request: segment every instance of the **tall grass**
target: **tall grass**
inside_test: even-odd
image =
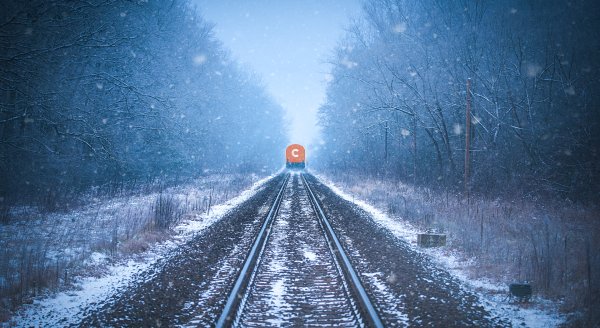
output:
[[[466,269],[474,277],[487,277],[501,283],[528,282],[532,284],[536,294],[561,302],[563,310],[573,315],[573,325],[584,325],[600,322],[600,313],[594,310],[600,307],[600,255],[597,251],[600,247],[600,228],[598,222],[599,208],[595,205],[576,204],[567,200],[560,202],[542,199],[488,199],[473,197],[468,201],[458,195],[415,187],[396,181],[347,175],[341,176],[332,175],[333,180],[346,190],[378,207],[386,210],[390,216],[407,221],[422,230],[436,231],[448,234],[450,248],[457,250],[466,258],[475,260],[472,266]]]
[[[153,244],[169,237],[171,228],[175,226],[189,213],[207,213],[214,204],[222,203],[250,186],[257,178],[252,176],[218,175],[187,182],[186,186],[171,186],[156,181],[149,184],[135,183],[101,186],[80,195],[72,204],[78,204],[76,209],[63,207],[59,203],[56,208],[52,203],[60,200],[54,195],[45,196],[48,206],[38,203],[34,206],[18,206],[0,202],[0,220],[4,212],[6,218],[0,227],[0,323],[9,320],[12,311],[21,304],[30,302],[35,296],[67,287],[79,276],[101,274],[105,265],[87,262],[91,254],[97,252],[107,255],[110,261],[117,261],[121,258],[145,251]],[[62,212],[49,212],[50,208]]]
[[[184,211],[181,207],[178,201],[171,195],[165,195],[164,193],[160,193],[157,197],[154,206],[154,215],[152,219],[150,227],[155,229],[164,230],[168,229],[174,226],[179,222],[183,215]]]

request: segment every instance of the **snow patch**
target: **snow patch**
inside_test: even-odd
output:
[[[310,261],[315,261],[317,257],[317,256],[314,252],[306,250],[304,252],[304,257]]]
[[[272,296],[271,301],[274,306],[278,308],[282,308],[284,305],[283,295],[285,295],[286,291],[285,284],[284,280],[280,279],[273,284],[271,294],[272,292]]]
[[[380,294],[384,294],[387,299],[394,300],[394,302],[399,308],[403,309],[405,308],[403,300],[404,294],[398,297],[389,292],[388,287],[382,282],[383,273],[379,272],[373,273],[365,273],[364,276],[366,276],[370,284],[376,288]],[[401,311],[394,309],[381,309],[384,311],[392,314],[393,317],[397,319],[399,323],[403,324],[399,326],[409,327],[410,322],[407,314]],[[391,281],[390,276],[385,280]],[[395,277],[391,278],[395,280]]]
[[[90,255],[88,259],[86,259],[86,264],[91,265],[97,265],[102,264],[108,261],[109,260],[109,256],[103,253],[99,252],[95,252]]]

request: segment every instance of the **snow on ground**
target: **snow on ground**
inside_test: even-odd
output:
[[[229,211],[233,208],[244,202],[257,193],[260,188],[269,180],[279,173],[275,174],[262,179],[254,183],[251,188],[243,192],[238,196],[222,204],[217,205],[211,208],[210,215],[203,215],[182,223],[175,230],[181,235],[186,237],[192,234],[192,235],[204,229],[219,220]]]
[[[106,264],[109,273],[99,278],[84,278],[75,285],[77,289],[59,293],[45,298],[35,300],[32,304],[24,306],[12,319],[9,327],[54,327],[76,325],[84,316],[83,310],[92,310],[100,305],[112,295],[114,295],[137,279],[150,279],[150,276],[144,276],[143,272],[174,249],[188,241],[211,225],[218,221],[229,211],[250,198],[270,179],[275,175],[256,181],[252,186],[238,196],[211,208],[210,214],[203,214],[192,217],[175,227],[177,235],[170,240],[156,244],[138,261],[130,260],[125,263],[117,265],[108,264],[106,255],[99,253],[94,253],[89,257],[88,261],[99,265]],[[9,326],[3,323],[2,327]]]
[[[315,261],[317,257],[317,255],[312,251],[305,249],[303,254],[305,258],[306,258],[310,261]]]
[[[384,308],[381,310],[386,311],[391,313],[393,317],[397,318],[398,322],[403,324],[400,326],[408,327],[410,323],[408,315],[404,311],[405,307],[404,303],[404,295],[397,296],[390,292],[386,286],[383,281],[385,279],[382,273],[378,272],[373,273],[366,273],[364,274],[367,278],[369,285],[374,286],[380,294],[384,295],[389,300],[393,301],[389,303],[393,303],[399,305],[402,311],[398,311],[395,309],[388,309]]]
[[[389,230],[398,238],[407,242],[414,250],[428,255],[438,264],[446,269],[466,286],[479,296],[481,304],[488,311],[500,317],[509,319],[513,326],[537,328],[548,327],[556,327],[564,322],[565,318],[559,314],[557,304],[541,298],[535,298],[528,308],[509,303],[507,299],[508,292],[507,287],[484,279],[471,279],[464,268],[469,266],[469,261],[461,261],[459,254],[449,252],[443,248],[417,248],[417,234],[421,232],[412,225],[404,221],[391,218],[383,212],[366,202],[356,198],[337,187],[333,182],[321,175],[315,174],[318,178],[342,198],[355,204],[371,215],[376,223]]]

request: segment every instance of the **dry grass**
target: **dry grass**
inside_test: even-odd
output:
[[[0,197],[0,225],[4,225],[9,224],[10,220],[10,207],[7,202],[6,203],[2,197]]]
[[[171,236],[164,231],[147,231],[137,235],[133,238],[128,240],[123,241],[119,246],[119,253],[126,257],[130,255],[134,255],[142,253],[146,251],[154,244],[165,241]]]
[[[587,325],[600,321],[600,315],[591,309],[599,308],[600,282],[600,239],[599,210],[597,206],[576,204],[568,201],[554,202],[545,200],[499,199],[494,200],[472,197],[468,202],[459,196],[414,187],[400,182],[347,175],[338,177],[334,175],[333,179],[340,187],[382,209],[386,209],[390,216],[403,219],[424,230],[448,233],[450,247],[458,251],[467,259],[473,259],[476,263],[470,270],[471,276],[491,278],[499,283],[528,282],[532,284],[536,294],[561,302],[563,311],[571,314],[571,325]]]
[[[77,202],[86,205],[64,213],[48,213],[46,207],[23,206],[6,209],[6,215],[11,219],[0,228],[0,322],[6,322],[10,317],[10,313],[20,305],[31,301],[34,297],[69,286],[77,277],[101,274],[102,269],[87,261],[93,253],[102,253],[109,257],[111,261],[134,256],[147,250],[158,242],[164,241],[171,236],[170,228],[180,222],[187,212],[207,213],[212,205],[221,203],[238,194],[257,180],[256,176],[227,175],[219,174],[192,181],[185,185],[172,187],[137,185],[138,191],[119,189],[96,189],[91,194],[83,195]]]

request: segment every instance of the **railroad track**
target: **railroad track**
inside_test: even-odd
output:
[[[383,327],[382,323],[344,249],[341,244],[303,173],[288,173],[284,179],[230,292],[223,310],[216,323],[216,327],[241,326],[257,326],[289,324],[293,325],[362,326]]]

